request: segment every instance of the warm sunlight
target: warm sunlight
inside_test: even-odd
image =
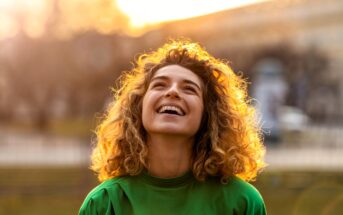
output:
[[[18,32],[19,28],[26,33],[29,37],[38,37],[42,35],[45,31],[44,27],[45,24],[43,20],[46,20],[49,15],[50,10],[49,12],[48,8],[51,1],[37,0],[24,1],[20,0],[0,0],[0,39],[13,36]]]
[[[32,38],[39,38],[43,36],[55,36],[59,38],[68,38],[78,32],[93,30],[106,34],[117,32],[124,33],[133,36],[138,36],[145,32],[154,28],[164,22],[194,17],[255,3],[257,3],[268,0],[180,0],[167,1],[147,0],[40,0],[0,0],[0,39],[10,38],[14,36],[19,32],[23,33]]]
[[[147,0],[117,0],[118,7],[126,14],[129,16],[130,22],[132,28],[141,28],[145,26],[152,25],[163,22],[173,20],[183,19],[207,14],[227,9],[232,8],[238,7],[250,4],[261,2],[267,0],[211,0],[177,0],[169,1]]]

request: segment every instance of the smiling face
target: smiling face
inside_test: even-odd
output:
[[[203,112],[203,82],[197,75],[190,70],[178,65],[168,65],[156,71],[143,98],[142,111],[142,116],[143,126],[149,135],[155,134],[176,135],[188,137],[193,137],[199,129]]]

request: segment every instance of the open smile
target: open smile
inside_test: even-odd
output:
[[[170,114],[174,115],[183,116],[185,115],[185,111],[180,107],[175,105],[164,105],[160,106],[157,110],[157,113],[162,114]]]

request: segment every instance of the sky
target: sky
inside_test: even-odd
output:
[[[171,1],[151,0],[57,0],[0,0],[0,40],[6,38],[13,37],[20,31],[25,32],[29,37],[38,38],[42,36],[48,32],[58,37],[69,37],[78,32],[94,29],[102,33],[107,33],[122,32],[132,36],[138,36],[151,28],[158,27],[161,23],[176,20],[184,19],[194,17],[255,3],[261,2],[266,0],[175,0]],[[53,25],[52,29],[47,29]]]

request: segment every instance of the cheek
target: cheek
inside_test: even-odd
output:
[[[144,124],[144,122],[148,122],[150,117],[151,117],[154,111],[154,106],[155,102],[154,97],[151,93],[146,93],[144,97],[143,96],[142,105],[142,119]]]
[[[149,108],[149,104],[148,100],[149,100],[147,96],[145,96],[143,97],[142,106],[142,110],[141,108],[142,112],[142,115],[143,121],[145,116],[148,112]]]
[[[143,99],[142,104],[142,109],[141,107],[142,112],[141,116],[142,124],[145,130],[146,128],[147,130],[147,126],[150,124],[148,123],[149,121],[150,116],[148,111],[147,110],[149,109],[147,109],[145,101]]]
[[[142,108],[142,112],[143,114],[146,108],[146,96],[144,96],[142,100],[142,106],[141,110]]]

